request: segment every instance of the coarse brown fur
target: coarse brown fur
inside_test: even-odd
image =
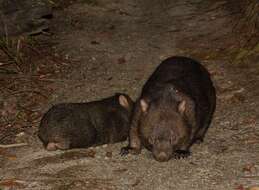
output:
[[[133,104],[133,103],[129,96],[125,94],[117,94],[114,96],[97,101],[85,103],[73,103],[59,104],[52,107],[43,117],[40,124],[38,134],[39,137],[43,143],[47,150],[78,148],[85,148],[98,145],[123,141],[127,138],[129,131],[129,120]]]
[[[157,68],[148,80],[142,89],[142,93],[136,103],[131,123],[131,127],[129,137],[129,146],[122,148],[121,154],[124,155],[129,152],[139,154],[143,145],[152,152],[155,159],[159,161],[167,161],[172,157],[178,158],[182,157],[186,157],[190,155],[189,149],[194,142],[202,141],[209,126],[216,106],[216,98],[215,89],[209,75],[208,71],[199,63],[191,58],[176,56],[164,60]]]

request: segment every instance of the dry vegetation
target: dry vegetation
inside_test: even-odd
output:
[[[259,4],[258,0],[247,0],[243,1],[236,1],[231,3],[237,4],[236,8],[238,9],[236,11],[239,13],[236,18],[234,23],[235,23],[233,30],[236,35],[236,40],[238,41],[239,47],[238,51],[236,52],[235,53],[235,61],[243,63],[247,59],[251,59],[252,56],[255,60],[256,59],[258,58],[259,50],[259,40],[258,42],[259,34]],[[235,7],[236,6],[231,6],[231,7]]]
[[[246,0],[245,2],[244,0],[244,4],[241,8],[243,17],[242,23],[250,29],[251,33],[254,34],[258,32],[259,28],[259,4],[258,0]]]
[[[0,61],[1,59],[0,68],[0,105],[1,109],[0,128],[0,144],[10,142],[15,139],[9,138],[18,132],[23,130],[28,127],[34,127],[40,118],[41,114],[41,107],[49,98],[53,91],[52,82],[61,71],[69,65],[67,60],[64,59],[52,52],[51,48],[49,48],[51,44],[41,41],[35,40],[35,38],[29,37],[21,37],[14,39],[10,39],[6,37],[0,40]]]

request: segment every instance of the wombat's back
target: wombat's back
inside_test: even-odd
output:
[[[94,102],[90,102],[88,106],[89,106],[88,111],[91,111],[91,122],[93,123],[96,130],[96,145],[107,143],[113,143],[122,141],[127,139],[130,126],[129,125],[129,121],[131,113],[133,106],[133,102],[128,95],[119,93],[114,95],[115,96],[98,101]],[[123,104],[120,99],[122,96],[127,99],[127,105]]]
[[[68,104],[59,104],[52,107],[43,117],[40,124],[39,128],[38,135],[46,148],[49,143],[58,143],[60,147],[57,147],[61,149],[66,149],[74,147],[84,147],[93,142],[95,137],[95,132],[91,126],[91,124],[88,113],[86,110],[79,108],[82,107],[77,105],[79,104],[70,103]],[[85,103],[83,107],[88,107]],[[80,116],[84,114],[84,117]]]
[[[108,143],[112,140],[115,142],[126,140],[129,129],[129,117],[133,104],[132,100],[127,96],[123,94],[117,94],[114,96],[97,101],[85,103],[73,103],[61,104],[53,106],[43,117],[40,124],[38,134],[44,145],[47,147],[50,142],[58,143],[59,149],[78,148]],[[120,104],[119,99],[122,96],[128,100],[124,101],[128,103],[127,109]]]
[[[148,80],[144,86],[142,91],[143,95],[153,96],[163,88],[169,85],[172,85],[181,91],[187,94],[195,99],[199,96],[203,94],[207,94],[214,93],[215,91],[213,84],[210,78],[210,75],[206,69],[198,62],[190,58],[178,56],[174,56],[167,59],[162,62],[157,68]]]
[[[209,73],[204,66],[195,60],[187,57],[175,56],[167,59],[162,62],[157,68],[148,80],[144,86],[142,92],[142,97],[146,97],[149,99],[153,100],[161,98],[164,99],[167,97],[175,99],[177,101],[175,94],[174,95],[175,90],[186,96],[190,98],[195,106],[195,117],[197,125],[197,128],[204,128],[198,138],[202,139],[211,121],[216,105],[216,93]]]

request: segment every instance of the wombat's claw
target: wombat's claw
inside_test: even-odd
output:
[[[174,153],[174,158],[177,159],[188,158],[186,157],[190,156],[191,152],[190,154],[190,151],[182,150],[176,150]]]
[[[120,153],[121,156],[125,156],[129,154],[129,150],[132,148],[128,147],[122,147]]]
[[[195,141],[196,144],[200,144],[203,143],[204,139],[203,141],[203,138],[197,138]]]
[[[120,154],[121,156],[125,156],[129,154],[137,155],[141,153],[141,149],[133,148],[128,146],[126,147],[121,148]]]

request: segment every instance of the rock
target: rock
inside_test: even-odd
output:
[[[24,34],[29,35],[40,33],[44,30],[48,29],[49,25],[49,20],[52,16],[52,10],[50,5],[48,1],[42,0],[22,0],[24,1],[16,0],[0,0],[0,37],[9,36],[15,36]]]

